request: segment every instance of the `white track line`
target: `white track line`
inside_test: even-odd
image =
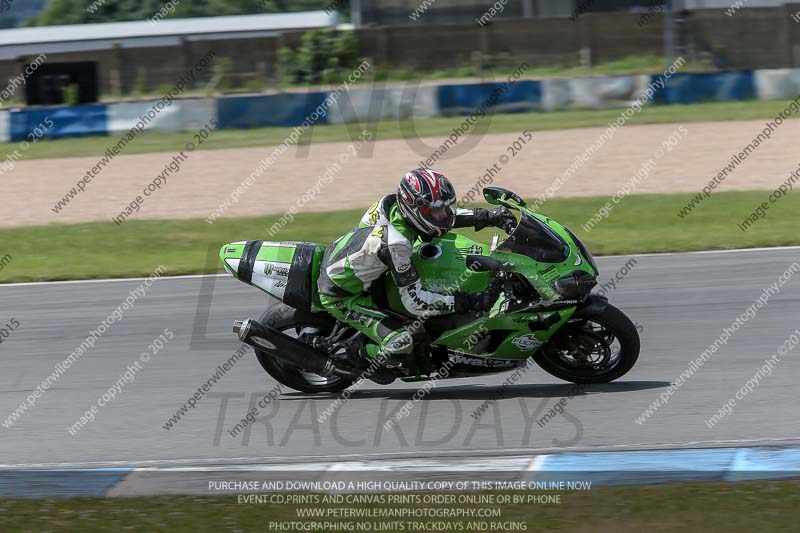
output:
[[[642,257],[655,256],[692,255],[715,254],[764,251],[800,250],[800,246],[779,246],[777,247],[764,247],[737,249],[709,250],[704,250],[684,252],[660,252],[633,254],[621,255],[596,256],[600,258]]]
[[[103,283],[144,281],[150,279],[149,277],[140,277],[138,278],[120,278],[98,279],[76,280],[51,281],[31,282],[27,282],[0,284],[0,289],[4,287],[26,286],[49,285],[76,284]],[[155,279],[177,280],[188,279],[195,279],[209,277],[230,277],[230,274],[222,273],[216,274],[200,274],[172,276],[161,276]]]
[[[532,472],[538,472],[547,458],[551,456],[547,454],[542,454],[544,455],[539,455],[535,456],[527,468],[527,471]]]
[[[685,252],[675,252],[649,253],[618,255],[595,256],[600,259],[613,258],[663,256],[709,254],[740,253],[747,252],[770,251],[800,250],[800,246],[782,246],[780,247],[768,247],[722,250],[708,250]],[[0,284],[0,289],[8,287],[47,285],[70,284],[126,282],[143,281],[149,279],[148,277],[139,277],[137,278],[121,278],[99,279],[54,281],[28,282]],[[175,280],[188,279],[195,279],[207,277],[228,277],[231,275],[224,273],[216,274],[202,274],[171,276],[162,276],[157,279]]]

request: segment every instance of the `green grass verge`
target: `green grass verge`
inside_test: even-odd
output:
[[[796,527],[796,510],[800,489],[799,481],[768,481],[761,482],[668,484],[646,486],[594,487],[589,491],[561,492],[560,503],[432,505],[329,504],[305,506],[270,504],[237,504],[237,496],[168,496],[98,499],[85,498],[34,500],[10,499],[0,500],[0,530],[20,532],[37,531],[79,532],[85,533],[127,530],[157,532],[238,531],[269,531],[270,522],[299,521],[306,524],[325,521],[321,519],[298,519],[297,510],[303,507],[331,509],[452,509],[463,508],[500,509],[501,517],[491,519],[475,519],[490,522],[521,522],[527,525],[527,531],[616,532],[678,532],[695,531],[728,533],[760,531],[794,531]],[[409,519],[377,518],[368,520],[372,525],[398,520],[405,525],[380,531],[414,531],[409,524],[444,523],[464,525],[447,531],[471,531],[465,527],[469,521],[449,518],[415,518]],[[358,523],[358,518],[328,518],[329,522]],[[331,528],[310,528],[301,530],[325,532]]]
[[[294,220],[270,239],[267,229],[280,219],[280,215],[233,219],[220,219],[211,226],[201,219],[166,221],[143,221],[131,220],[120,226],[109,222],[0,229],[0,261],[7,253],[12,258],[0,270],[0,282],[147,276],[159,265],[164,265],[170,275],[221,272],[221,266],[216,256],[218,248],[224,243],[250,239],[315,241],[327,244],[350,229],[363,214],[363,210],[298,214]],[[765,219],[760,220],[746,233],[736,226],[759,204],[767,199],[768,191],[715,193],[685,219],[679,219],[676,214],[692,195],[686,194],[629,196],[615,206],[609,217],[601,221],[588,234],[580,227],[610,198],[604,197],[554,199],[543,205],[541,212],[574,229],[596,255],[654,252],[674,252],[799,244],[800,197],[791,195],[772,205]],[[493,230],[484,230],[478,239],[488,243]],[[465,235],[476,236],[473,231],[463,231]]]
[[[745,101],[645,107],[626,122],[632,125],[730,120],[766,119],[773,117],[791,101]],[[489,116],[472,127],[471,134],[482,132],[486,134],[517,132],[525,129],[536,131],[605,126],[619,117],[623,109],[605,109],[601,110],[571,110],[567,111],[500,114]],[[95,136],[75,139],[42,140],[32,145],[25,151],[20,151],[20,157],[25,160],[87,156],[100,156],[118,140],[118,136]],[[419,118],[413,120],[385,121],[378,124],[374,130],[374,140],[426,137],[447,137],[452,129],[462,124],[464,117],[449,117]],[[198,150],[272,146],[282,143],[294,128],[273,127],[242,130],[222,130],[215,132]],[[184,149],[187,142],[193,140],[190,132],[167,133],[151,132],[140,135],[123,150],[126,155],[157,152],[176,152]],[[363,126],[355,124],[315,126],[300,142],[304,143],[343,142],[356,139]],[[12,153],[20,148],[19,143],[0,143],[0,153]]]

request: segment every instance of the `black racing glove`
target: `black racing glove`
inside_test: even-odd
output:
[[[454,311],[459,314],[471,311],[483,312],[489,311],[497,300],[499,296],[502,286],[499,280],[495,279],[491,283],[489,288],[483,291],[475,293],[471,293],[459,291],[454,294]]]
[[[516,220],[510,210],[503,206],[497,207],[490,210],[479,208],[474,209],[474,230],[479,231],[489,226],[496,227],[507,231],[516,225]]]

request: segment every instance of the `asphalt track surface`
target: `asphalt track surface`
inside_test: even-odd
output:
[[[332,419],[320,424],[316,419],[336,397],[309,396],[287,390],[258,414],[260,421],[234,438],[226,432],[244,416],[251,405],[277,385],[262,370],[250,349],[170,431],[162,426],[240,345],[230,330],[233,319],[258,315],[268,302],[261,292],[225,276],[162,278],[113,326],[10,428],[0,427],[0,456],[4,465],[131,464],[212,464],[314,460],[319,458],[489,456],[524,450],[622,449],[799,443],[796,385],[800,376],[800,347],[783,358],[773,374],[737,405],[734,412],[711,430],[703,423],[743,385],[790,334],[799,328],[800,272],[751,319],[643,425],[634,421],[701,352],[800,257],[800,248],[632,256],[600,258],[601,278],[604,282],[628,262],[630,271],[606,295],[643,328],[641,353],[638,365],[617,383],[588,387],[573,398],[574,387],[533,368],[477,422],[469,414],[493,395],[506,376],[441,381],[430,396],[414,404],[409,415],[388,431],[381,427],[391,414],[412,398],[419,385],[399,383],[382,387],[367,381]],[[4,420],[53,370],[142,280],[0,285],[0,325],[15,317],[21,326],[0,344],[0,420]],[[138,372],[115,399],[73,437],[67,430],[119,377],[166,327],[176,336]],[[541,427],[535,421],[564,397],[567,412]]]

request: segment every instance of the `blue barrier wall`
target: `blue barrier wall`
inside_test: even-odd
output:
[[[232,128],[250,128],[272,126],[298,126],[317,109],[325,99],[328,93],[320,92],[310,92],[308,93],[292,93],[258,96],[225,97],[218,99],[218,118],[221,129]],[[325,123],[325,117],[321,116],[312,123]]]
[[[544,111],[575,108],[620,108],[629,106],[641,95],[648,82],[657,83],[661,76],[640,75],[609,77],[518,81],[505,83],[501,82],[428,85],[410,91],[402,87],[381,88],[353,87],[325,112],[313,118],[313,114],[325,100],[328,92],[290,93],[267,95],[222,97],[218,99],[190,99],[185,102],[176,101],[170,114],[165,113],[147,128],[162,131],[194,131],[214,117],[219,121],[221,129],[278,126],[298,126],[306,120],[313,124],[338,123],[354,120],[385,119],[447,115],[470,115],[483,106],[497,113]],[[681,104],[707,101],[794,98],[800,93],[800,69],[778,69],[772,70],[676,74],[666,81],[663,89],[656,90],[653,100],[655,104]],[[0,140],[25,141],[32,130],[49,118],[54,124],[47,132],[47,137],[56,138],[103,135],[128,129],[137,109],[152,107],[153,101],[99,105],[21,109],[0,112]]]
[[[541,82],[536,80],[523,80],[510,83],[449,84],[437,86],[437,94],[439,113],[443,115],[469,115],[482,106],[492,104],[487,107],[495,112],[509,113],[541,110],[542,97]]]
[[[656,91],[653,101],[658,104],[680,104],[710,101],[743,100],[756,98],[756,90],[752,71],[740,71],[738,72],[682,74],[675,74],[669,79],[665,80],[665,87]],[[655,83],[664,76],[659,75],[651,77],[651,82]]]
[[[56,139],[70,137],[78,137],[92,135],[104,135],[108,133],[107,105],[83,105],[72,107],[56,107],[19,110],[12,110],[10,114],[10,137],[12,141],[27,141],[30,133],[49,119],[54,124],[46,129],[45,137]]]

